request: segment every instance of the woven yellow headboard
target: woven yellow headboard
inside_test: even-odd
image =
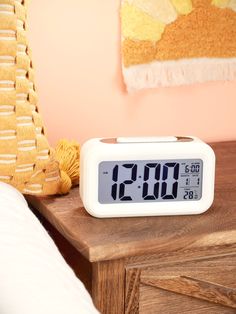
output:
[[[121,5],[123,74],[128,90],[134,90],[153,87],[178,85],[215,80],[232,80],[236,79],[236,0],[122,0]]]
[[[49,147],[41,117],[38,111],[38,101],[34,81],[34,71],[32,66],[31,55],[26,36],[26,31],[27,25],[26,20],[28,0],[0,0],[0,180],[11,184],[24,193],[37,194],[53,194],[58,193],[61,181],[58,163],[54,158],[53,152]]]

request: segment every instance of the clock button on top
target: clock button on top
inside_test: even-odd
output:
[[[175,142],[177,141],[177,137],[173,136],[166,136],[162,137],[118,137],[117,139],[117,143],[156,143],[171,142]]]

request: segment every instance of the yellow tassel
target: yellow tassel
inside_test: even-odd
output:
[[[79,165],[80,149],[79,145],[76,141],[60,140],[56,146],[55,151],[55,157],[56,159],[59,163],[59,167],[61,171],[61,184],[59,193],[64,194],[68,193],[72,186],[75,186],[79,184]]]

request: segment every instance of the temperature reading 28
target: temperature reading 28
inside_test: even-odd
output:
[[[194,197],[194,192],[190,190],[191,191],[185,191],[184,198],[185,200],[189,199],[193,199]]]

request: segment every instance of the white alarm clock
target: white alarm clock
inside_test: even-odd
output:
[[[172,215],[186,215],[203,213],[211,206],[214,196],[215,162],[215,155],[211,147],[197,138],[193,137],[163,137],[109,138],[97,138],[89,140],[81,148],[80,183],[80,193],[85,209],[92,215],[99,218],[110,217],[153,216]]]

